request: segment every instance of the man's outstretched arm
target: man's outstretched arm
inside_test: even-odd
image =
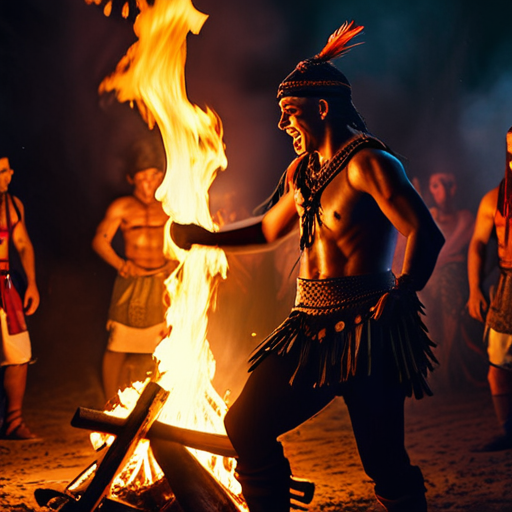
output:
[[[288,187],[287,191],[280,199],[264,216],[255,218],[243,223],[243,227],[238,227],[241,223],[230,225],[218,232],[212,232],[193,224],[186,225],[175,223],[171,224],[171,237],[178,247],[188,250],[194,244],[209,246],[216,246],[221,248],[272,243],[287,235],[297,225],[298,217],[292,190]],[[296,167],[297,161],[294,161],[287,170],[290,180]]]
[[[267,243],[262,230],[262,223],[261,219],[255,218],[252,224],[238,228],[232,228],[229,224],[225,230],[216,232],[212,232],[198,225],[192,224],[181,224],[173,222],[171,225],[171,237],[177,246],[186,250],[190,249],[192,245],[215,246],[219,247],[242,246]]]

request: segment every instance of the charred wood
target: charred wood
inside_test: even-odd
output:
[[[145,436],[149,439],[161,439],[180,443],[191,448],[197,449],[225,457],[236,457],[236,453],[228,437],[224,435],[201,432],[177,427],[160,422],[155,421]],[[122,418],[117,418],[102,412],[80,407],[76,412],[70,424],[75,427],[110,434],[117,436],[124,428],[126,420]]]
[[[238,508],[221,485],[215,479],[195,458],[185,447],[177,443],[154,438],[151,442],[151,447],[157,461],[164,473],[175,495],[177,500],[184,512],[239,512]]]

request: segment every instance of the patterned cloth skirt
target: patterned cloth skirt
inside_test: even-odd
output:
[[[508,334],[512,334],[512,269],[500,268],[500,275],[495,295],[492,299],[486,319],[486,325],[498,332]]]

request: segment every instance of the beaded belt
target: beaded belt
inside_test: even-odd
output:
[[[365,301],[381,295],[395,286],[395,276],[390,272],[383,273],[351,276],[319,280],[297,278],[297,291],[295,303],[293,310],[315,315],[328,314]]]

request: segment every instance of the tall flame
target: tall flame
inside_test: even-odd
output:
[[[185,83],[186,37],[189,32],[198,34],[208,16],[195,9],[190,0],[156,0],[152,7],[144,0],[139,0],[138,5],[140,12],[133,27],[138,39],[119,63],[114,74],[104,80],[99,91],[115,90],[120,101],[136,104],[150,128],[156,123],[161,131],[167,159],[166,177],[156,194],[170,218],[182,223],[196,223],[210,230],[216,229],[209,211],[208,191],[218,171],[226,168],[227,162],[224,150],[222,125],[217,115],[210,109],[203,110],[188,100]],[[159,420],[183,427],[224,434],[223,420],[227,407],[211,384],[215,368],[215,362],[206,337],[208,311],[214,295],[216,281],[227,274],[227,260],[223,251],[216,248],[194,247],[189,251],[183,251],[174,246],[166,229],[166,252],[169,257],[177,257],[181,263],[166,282],[171,304],[167,314],[168,324],[172,326],[171,334],[158,346],[155,356],[159,361],[160,384],[171,392]],[[196,452],[198,459],[233,493],[240,494],[240,487],[232,475],[232,468],[218,457]]]

